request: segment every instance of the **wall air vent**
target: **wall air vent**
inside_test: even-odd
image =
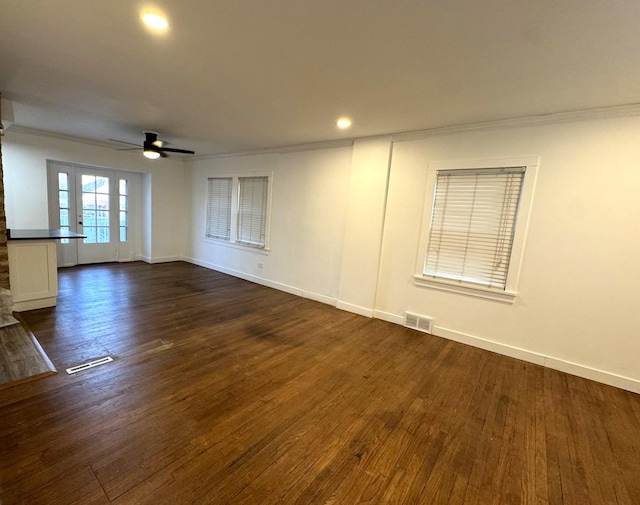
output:
[[[431,333],[432,331],[433,320],[429,317],[415,314],[409,312],[405,312],[405,322],[404,326],[410,328],[427,333]]]

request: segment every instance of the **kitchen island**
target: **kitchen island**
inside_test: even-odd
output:
[[[78,233],[57,229],[7,229],[9,270],[11,293],[13,300],[13,311],[17,312],[55,306],[58,292],[56,240],[65,239],[82,239],[87,237]]]

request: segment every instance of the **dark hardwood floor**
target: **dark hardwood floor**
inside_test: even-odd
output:
[[[373,320],[189,264],[180,262],[151,265],[137,262],[61,269],[59,307],[21,313],[60,373],[0,391],[0,504],[15,504],[256,504],[329,505],[374,504],[532,504],[640,504],[640,396],[380,321]],[[70,376],[63,369],[110,354],[116,361]]]

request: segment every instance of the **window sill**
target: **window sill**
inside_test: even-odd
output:
[[[497,291],[482,287],[439,280],[424,277],[416,273],[414,276],[414,284],[417,286],[442,291],[491,300],[503,303],[513,304],[517,295],[515,292],[503,291]]]
[[[240,243],[214,239],[210,238],[203,238],[204,242],[208,243],[241,250],[257,253],[257,254],[268,255],[270,250],[269,248],[260,248],[242,244]]]

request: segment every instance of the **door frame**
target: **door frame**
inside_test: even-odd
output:
[[[54,160],[47,160],[48,219],[50,228],[60,228],[59,191],[58,174],[62,172],[68,174],[68,186],[73,189],[69,193],[69,208],[70,214],[69,225],[70,231],[82,233],[82,229],[78,225],[78,215],[79,209],[77,203],[81,195],[77,194],[77,186],[76,182],[83,170],[106,175],[113,178],[112,183],[113,187],[117,187],[120,179],[126,179],[128,183],[128,234],[126,242],[121,242],[119,233],[115,235],[115,244],[116,250],[114,262],[134,261],[140,254],[138,245],[141,227],[141,213],[142,206],[139,199],[141,183],[141,174],[136,172],[104,167],[58,161]],[[56,241],[58,268],[78,265],[78,241],[83,239],[70,239],[65,244],[63,240]],[[117,192],[114,196],[114,202],[119,200]],[[113,216],[118,216],[116,211]]]

